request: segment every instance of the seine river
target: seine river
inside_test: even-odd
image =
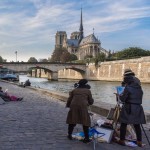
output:
[[[120,82],[115,82],[97,81],[91,81],[87,82],[89,83],[91,87],[91,91],[94,99],[95,100],[95,104],[98,104],[100,101],[112,104],[116,104],[116,98],[114,94],[112,93],[116,92],[116,86],[120,86]],[[73,86],[76,81],[49,81],[46,79],[42,78],[38,78],[28,77],[25,75],[19,75],[19,78],[20,82],[25,82],[25,80],[29,79],[31,82],[31,86],[39,88],[47,89],[55,91],[64,92],[62,93],[67,93],[74,88]],[[142,86],[144,93],[143,100],[143,104],[144,110],[145,110],[150,112],[150,84],[142,84]]]

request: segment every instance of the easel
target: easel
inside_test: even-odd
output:
[[[115,108],[111,108],[111,109],[107,117],[108,120],[112,120],[112,125],[114,130],[115,130],[117,126],[120,113],[121,109],[121,102],[120,102],[118,94],[114,93],[116,96],[116,100],[117,104],[116,104]]]

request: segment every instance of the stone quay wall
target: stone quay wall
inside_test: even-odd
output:
[[[76,79],[80,79],[85,77],[89,80],[94,80],[113,81],[122,81],[124,70],[130,68],[141,81],[142,82],[146,83],[150,83],[150,57],[143,57],[136,59],[120,60],[116,61],[102,62],[95,66],[95,64],[87,64],[86,69],[85,75],[84,76],[80,74],[80,73],[73,70],[67,69],[66,71],[65,69],[60,71],[58,75],[59,75],[58,78]]]
[[[69,95],[68,93],[63,93],[55,91],[48,90],[40,88],[36,88],[31,86],[27,87],[25,87],[32,90],[37,91],[37,92],[42,94],[45,95],[45,94],[51,97],[53,97],[66,103]],[[103,102],[99,102],[99,104],[97,104],[91,105],[91,111],[102,116],[107,117],[108,114],[111,108],[115,108],[115,105],[113,104],[111,104]],[[149,111],[145,111],[145,115],[147,123],[150,123],[150,113]],[[18,86],[22,86],[18,83],[13,82],[2,80],[0,80],[0,82],[3,82],[16,85]]]

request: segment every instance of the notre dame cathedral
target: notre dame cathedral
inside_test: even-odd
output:
[[[67,39],[67,35],[65,31],[57,31],[56,35],[55,36],[55,47],[57,48],[61,47],[65,47],[67,49],[69,53],[74,54],[76,55],[79,60],[83,60],[86,55],[87,57],[87,55],[95,57],[98,53],[104,53],[106,56],[107,57],[109,53],[108,51],[101,47],[101,42],[95,37],[94,33],[85,37],[84,36],[83,28],[82,17],[82,8],[81,11],[81,15],[80,26],[79,31],[74,31],[76,32],[71,33],[70,39]]]

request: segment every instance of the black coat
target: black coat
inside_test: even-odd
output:
[[[134,124],[144,124],[146,123],[145,116],[142,105],[141,106],[142,102],[143,92],[141,86],[139,84],[135,83],[131,83],[131,84],[126,86],[124,91],[122,95],[120,96],[120,100],[124,103],[121,110],[119,120],[121,123]]]

